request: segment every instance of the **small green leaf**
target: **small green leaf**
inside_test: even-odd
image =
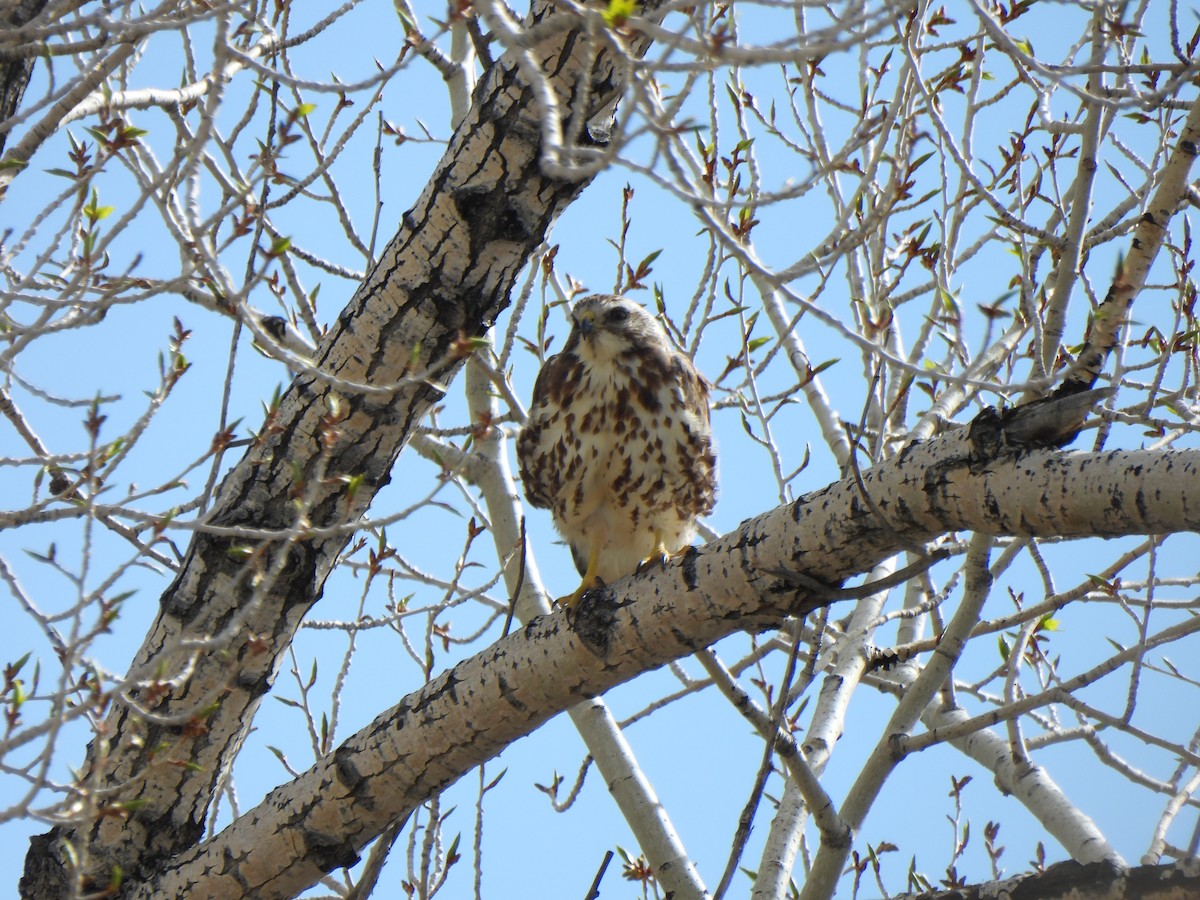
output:
[[[636,0],[609,0],[609,7],[603,14],[603,18],[606,24],[611,27],[619,27],[636,13]]]
[[[346,492],[347,500],[352,502],[358,492],[361,488],[364,482],[364,477],[361,472],[348,478],[346,482]]]
[[[114,211],[114,207],[110,206],[99,206],[98,194],[95,188],[93,188],[90,201],[82,210],[83,214],[87,217],[90,222],[94,223],[108,217]]]
[[[651,265],[660,255],[663,251],[660,249],[652,252],[645,257],[639,264],[638,268],[639,272],[648,272]]]
[[[416,23],[399,4],[395,4],[395,10],[404,30],[406,35],[411,34],[417,30]]]
[[[446,854],[446,864],[447,868],[455,863],[461,858],[458,850],[460,845],[461,833],[458,833],[454,838]]]
[[[917,158],[910,163],[908,167],[909,173],[913,172],[935,155],[932,151]]]
[[[810,378],[815,376],[828,369],[840,361],[840,358],[834,358],[819,364],[811,370]]]

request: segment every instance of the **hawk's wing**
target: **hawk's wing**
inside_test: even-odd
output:
[[[673,361],[674,375],[683,407],[690,415],[691,420],[698,426],[697,431],[685,426],[693,447],[694,457],[690,471],[694,495],[694,504],[690,511],[693,516],[709,515],[715,505],[717,486],[716,459],[712,440],[710,410],[710,383],[695,367],[690,359],[682,353],[676,353]]]
[[[567,353],[559,353],[548,358],[536,377],[532,400],[527,419],[518,436],[517,453],[520,475],[529,503],[536,508],[552,508],[555,491],[553,467],[549,464],[553,446],[553,437],[547,433],[547,427],[560,410],[572,371],[580,365],[577,358]]]
[[[710,433],[711,428],[710,411],[710,383],[696,368],[688,357],[676,352],[674,360],[677,381],[680,385],[682,397],[685,408],[699,419]]]

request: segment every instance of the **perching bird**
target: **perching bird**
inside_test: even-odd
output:
[[[589,589],[633,573],[650,561],[663,561],[687,547],[693,535],[697,517],[709,513],[715,504],[716,466],[709,415],[709,385],[686,356],[674,349],[659,322],[640,305],[615,295],[591,295],[580,300],[572,310],[573,327],[562,351],[546,361],[536,380],[531,408],[518,437],[517,454],[526,495],[532,506],[551,509],[555,526],[568,543],[583,583],[563,602],[573,607]]]

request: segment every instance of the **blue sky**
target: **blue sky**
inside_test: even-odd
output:
[[[201,453],[216,431],[232,333],[232,323],[165,294],[145,303],[112,309],[95,327],[39,340],[20,355],[18,374],[48,392],[84,401],[98,394],[122,396],[105,407],[104,437],[122,433],[143,412],[176,317],[192,332],[183,350],[192,366],[110,485],[114,496],[173,477]],[[487,778],[507,772],[485,799],[483,896],[584,896],[606,849],[635,843],[594,770],[571,811],[556,814],[538,788],[559,772],[570,785],[586,751],[565,717],[559,717],[488,764]],[[707,884],[716,885],[762,748],[747,724],[709,691],[683,700],[630,727],[628,737]],[[936,880],[951,840],[950,777],[974,776],[963,797],[974,836],[961,870],[974,880],[989,876],[980,841],[985,820],[1002,820],[1003,865],[1011,872],[1025,869],[1043,832],[1012,799],[1000,796],[987,773],[945,747],[905,760],[867,821],[861,844],[903,843],[885,862],[891,888],[917,853],[917,867]],[[650,281],[661,285],[669,310],[680,315],[696,290],[707,240],[690,208],[633,171],[603,172],[555,226],[556,270],[597,291],[614,284],[624,185],[633,184],[627,256],[634,262],[660,250]],[[96,572],[83,579],[89,588],[131,552],[123,542],[70,523],[0,531],[0,551],[27,590],[50,608],[67,608],[79,589],[23,551],[46,554],[51,543],[63,564],[78,567],[88,545]],[[1081,803],[1132,862],[1141,854],[1162,802],[1110,776],[1096,793],[1097,765],[1074,745],[1049,750],[1044,759],[1069,796]],[[393,57],[403,35],[393,11],[361,9],[292,59],[304,78],[356,81]],[[714,413],[721,460],[721,500],[708,524],[720,534],[780,502],[764,450],[747,437],[736,408]],[[421,674],[389,631],[364,632],[346,683],[338,735],[342,739],[421,684]],[[277,747],[297,769],[312,763],[310,740],[298,712],[268,697],[234,773],[243,811],[288,775],[268,747]],[[471,510],[449,484],[434,505],[388,527],[388,538],[425,571],[444,572],[461,551]],[[384,138],[378,250],[425,183],[442,147],[413,140],[398,146]],[[802,254],[829,216],[827,200],[815,191],[800,202],[765,209],[754,235],[758,252],[770,263],[784,266]],[[122,576],[123,589],[136,590],[113,633],[94,644],[92,654],[114,673],[124,671],[170,578],[166,572],[138,567]],[[1057,645],[1069,672],[1084,670],[1109,651],[1105,636],[1131,642],[1136,626],[1110,607],[1078,604],[1063,611]],[[423,124],[440,140],[450,133],[441,81],[419,61],[385,94],[377,112],[412,136]],[[839,475],[806,406],[797,402],[771,420],[786,471],[799,466],[810,443],[813,461],[792,487],[796,494],[819,488]],[[806,317],[800,330],[814,360],[841,359],[823,378],[834,403],[847,419],[859,416],[865,389],[860,358],[835,332]],[[285,367],[254,353],[242,332],[228,413],[243,437],[261,421],[263,404],[289,377]],[[366,263],[344,240],[328,205],[300,200],[277,214],[277,224],[296,244],[358,272]],[[838,799],[866,756],[892,703],[861,690],[824,781]],[[163,276],[178,270],[178,252],[148,207],[111,248],[113,272],[137,262],[136,274]],[[375,133],[369,125],[348,142],[336,171],[350,216],[361,233],[369,232],[375,201],[371,170]],[[55,406],[17,387],[12,394],[55,453],[85,448],[84,408]],[[456,807],[447,832],[461,832],[466,859],[452,872],[444,897],[470,896],[470,846],[478,781],[474,772],[445,793],[443,808]],[[42,170],[64,164],[67,143],[61,133],[12,188],[5,204],[12,210],[37,209],[67,182]],[[346,638],[306,629],[292,648],[302,680],[318,662],[313,699],[326,703]],[[407,451],[371,511],[381,517],[403,509],[433,488],[437,467]],[[1016,265],[1002,253],[981,256],[958,272],[965,310],[1003,296]],[[557,544],[547,514],[532,511],[528,531],[550,591],[567,594],[578,581],[565,548]],[[674,676],[660,670],[610,692],[605,699],[622,719],[679,686]],[[319,286],[318,319],[330,323],[351,295],[356,282],[297,266],[306,291]],[[179,46],[169,39],[153,44],[129,88],[178,82]],[[357,610],[361,582],[344,572],[331,579],[312,618],[349,619]],[[1069,544],[1046,549],[1060,589],[1092,571],[1098,553]],[[29,649],[50,660],[47,644],[23,615],[10,615],[0,657],[12,661]],[[1036,49],[1053,60],[1056,22],[1065,36],[1079,32],[1068,8],[1053,8],[1029,26]],[[714,379],[730,354],[737,321],[730,319],[707,335],[697,360]],[[0,869],[19,872],[29,835],[44,828],[19,821],[4,824]],[[174,146],[167,119],[152,109],[129,114],[162,161]],[[101,202],[116,207],[109,224],[125,213],[132,181],[114,164],[97,181]],[[1194,575],[1196,538],[1176,537],[1159,557],[1160,574]],[[7,508],[22,506],[32,491],[30,467],[0,466],[0,489]],[[1138,709],[1156,730],[1175,731],[1164,720],[1179,698],[1176,687],[1163,682]],[[772,189],[808,175],[779,163],[768,139],[758,145]],[[83,759],[81,729],[66,732],[55,760],[59,779]],[[538,365],[531,353],[514,352],[512,378],[518,396],[527,400]],[[1016,107],[1001,105],[975,143],[990,150],[1011,126]],[[747,87],[760,99],[779,89],[780,72],[766,67],[747,75]],[[770,814],[761,810],[742,865],[755,867]],[[1121,242],[1105,246],[1087,270],[1097,280],[1111,272]],[[482,623],[481,612],[461,606],[448,616],[457,635]],[[319,131],[332,111],[333,96],[305,92]],[[461,383],[454,384],[439,422],[462,424]],[[288,657],[276,683],[276,697],[300,699]],[[0,426],[0,457],[29,455],[12,430]],[[1041,586],[1027,564],[1010,575],[1016,589],[1036,595]],[[246,241],[228,250],[222,262],[237,277],[246,266]],[[739,635],[717,647],[726,662],[744,654],[752,639]],[[1077,298],[1068,327],[1071,343],[1083,332],[1087,304]],[[634,896],[633,885],[619,885],[616,862],[605,879],[606,896]],[[837,313],[845,301],[845,282],[828,286],[821,302]],[[920,327],[925,305],[899,312],[907,337]],[[495,570],[482,540],[474,551],[481,582]],[[764,390],[786,383],[787,371],[777,364],[762,377]],[[1000,661],[997,654],[972,659],[965,669],[981,675]],[[396,591],[430,603],[437,591],[397,583]],[[1134,428],[1116,434],[1111,446],[1137,446],[1143,439]],[[567,332],[562,310],[553,310],[551,330],[559,347]],[[0,779],[0,806],[14,801],[20,785]],[[179,491],[144,505],[163,510],[191,493]],[[439,670],[469,651],[456,647],[436,655]],[[392,866],[378,896],[392,896],[400,867]],[[830,135],[853,127],[852,117],[832,115]],[[229,91],[242,97],[254,88],[244,72]],[[1137,308],[1146,321],[1167,322],[1165,310]],[[193,491],[210,473],[203,465],[187,475]],[[198,195],[206,211],[216,204],[207,180]],[[260,309],[276,313],[267,290],[253,296]],[[220,127],[233,128],[239,106],[231,102]],[[378,615],[386,598],[374,592],[366,608]],[[244,165],[254,144],[250,132],[239,145]],[[80,122],[66,129],[78,139],[87,138]],[[772,659],[766,673],[777,677],[783,661]],[[1185,742],[1191,722],[1183,720],[1176,738]],[[735,142],[726,123],[721,152]],[[701,677],[695,662],[681,662],[692,677]],[[1112,744],[1140,758],[1116,736]],[[824,62],[836,79],[840,62]],[[652,304],[649,290],[632,296]],[[815,278],[795,286],[813,291]],[[182,550],[188,534],[172,536]],[[978,343],[982,321],[971,324]]]

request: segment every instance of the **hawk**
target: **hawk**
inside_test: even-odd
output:
[[[571,311],[573,327],[562,351],[548,359],[537,376],[530,412],[517,438],[517,454],[526,496],[533,507],[550,509],[556,528],[567,541],[583,583],[564,602],[572,608],[589,589],[633,573],[650,561],[663,561],[684,549],[692,538],[697,517],[709,513],[715,503],[716,463],[710,427],[709,384],[686,356],[674,349],[660,323],[641,306],[620,296],[595,294],[581,299]]]

